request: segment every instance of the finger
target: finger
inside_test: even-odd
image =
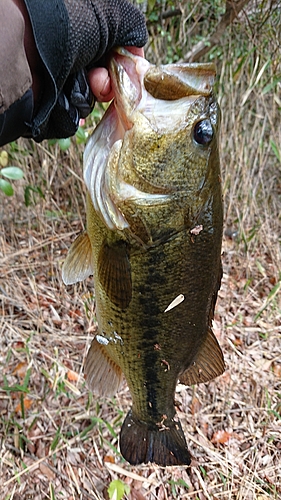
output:
[[[128,46],[124,47],[124,48],[133,54],[141,57],[144,57],[144,49],[142,48],[131,46]]]
[[[114,98],[114,94],[111,85],[110,77],[107,69],[103,67],[98,67],[100,68],[95,68],[89,71],[88,76],[90,86],[93,93],[98,101],[103,102],[108,102]],[[124,48],[136,56],[144,57],[144,48],[133,47],[126,47]]]
[[[107,102],[114,98],[114,94],[112,90],[110,79],[108,71],[106,68],[101,67],[99,68],[95,68],[89,71],[88,76],[89,84],[93,93],[98,101]]]

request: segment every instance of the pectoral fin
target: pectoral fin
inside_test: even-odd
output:
[[[65,261],[62,268],[62,278],[65,284],[68,285],[76,283],[84,280],[89,276],[93,274],[92,249],[90,240],[87,232],[83,232],[77,237],[71,246],[69,250]]]
[[[95,338],[92,343],[87,355],[84,368],[85,377],[89,388],[96,394],[99,396],[113,396],[117,392],[122,380],[122,372],[119,366],[112,360],[107,352],[106,347],[100,344]]]
[[[106,293],[112,302],[121,309],[123,310],[127,308],[132,298],[132,286],[130,262],[125,242],[121,241],[111,244],[103,243],[98,258],[98,277]]]
[[[211,328],[208,328],[208,333],[205,341],[191,365],[183,372],[179,379],[182,384],[191,385],[209,381],[223,373],[225,369],[225,365],[222,352],[217,340],[212,331]]]

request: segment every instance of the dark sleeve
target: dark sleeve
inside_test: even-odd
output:
[[[24,95],[13,103],[5,112],[0,114],[0,148],[4,145],[17,139],[22,136],[29,135],[30,125],[32,120],[33,108],[33,94],[30,88]]]

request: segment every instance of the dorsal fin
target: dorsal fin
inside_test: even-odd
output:
[[[193,362],[182,374],[179,378],[180,382],[186,385],[191,385],[209,381],[223,373],[225,369],[225,365],[222,352],[217,340],[209,326],[207,336],[205,341],[195,358]]]
[[[84,280],[89,276],[93,274],[93,259],[92,248],[90,240],[87,232],[83,232],[78,236],[72,244],[69,250],[65,261],[62,268],[62,278],[65,284],[68,285],[76,283]]]

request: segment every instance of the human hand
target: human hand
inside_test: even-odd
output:
[[[40,102],[37,108],[37,114],[34,118],[31,133],[35,140],[40,141],[45,138],[60,137],[68,137],[76,132],[80,118],[84,118],[91,111],[93,104],[93,96],[89,93],[90,88],[97,100],[108,101],[113,97],[110,80],[106,66],[106,60],[112,49],[118,46],[124,46],[143,56],[143,47],[147,39],[147,31],[143,14],[127,0],[60,0],[48,0],[61,8],[62,23],[58,24],[58,17],[49,6],[45,8],[45,3],[38,5],[31,0],[25,0],[32,23],[35,41],[38,48],[43,62],[47,67],[50,78],[44,73],[44,84],[49,96],[55,83],[55,91],[52,103],[49,97],[48,103]],[[46,44],[45,36],[47,32],[51,34]],[[89,86],[87,83],[86,72],[88,79]]]
[[[91,90],[97,101],[104,102],[108,102],[114,98],[114,93],[112,89],[111,84],[109,73],[106,67],[100,67],[99,68],[95,68],[89,71],[88,75],[88,79]],[[129,51],[134,54],[139,56],[144,57],[144,52],[143,48],[133,47],[124,47]]]

